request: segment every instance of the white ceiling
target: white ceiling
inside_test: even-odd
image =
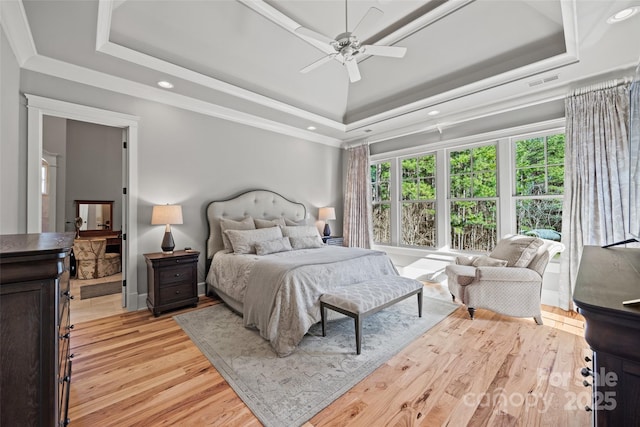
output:
[[[640,58],[640,14],[614,26],[605,22],[610,15],[629,5],[640,5],[640,1],[562,0],[349,0],[346,4],[349,21],[345,22],[345,1],[332,0],[210,0],[206,1],[134,0],[119,1],[101,0],[69,1],[1,0],[2,24],[22,67],[145,98],[330,145],[363,138],[378,139],[465,121],[565,96],[570,88],[629,72]],[[365,56],[358,61],[362,79],[352,84],[343,65],[333,60],[303,75],[299,70],[326,55],[317,43],[295,31],[299,25],[333,38],[347,28],[351,31],[372,6],[385,12],[376,22],[359,27],[356,35],[364,43],[407,47],[405,58]],[[155,86],[158,80],[169,80],[176,86],[169,91]],[[441,112],[434,117],[426,114],[435,108]],[[310,124],[318,129],[308,131]]]

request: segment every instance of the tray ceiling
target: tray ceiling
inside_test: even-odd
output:
[[[504,110],[506,104],[530,103],[566,94],[568,88],[582,82],[632,68],[640,55],[640,15],[616,25],[605,24],[606,18],[632,2],[625,1],[479,0],[440,1],[392,0],[353,0],[346,2],[330,0],[216,0],[204,1],[138,0],[116,1],[46,1],[24,0],[21,4],[25,23],[35,51],[24,60],[23,68],[55,74],[53,63],[73,66],[73,77],[85,73],[84,81],[95,85],[266,128],[329,144],[398,132],[410,126],[438,126],[445,122]],[[303,75],[299,70],[326,55],[317,42],[295,31],[300,25],[333,39],[346,29],[351,31],[372,6],[383,12],[379,19],[363,22],[356,34],[363,43],[407,47],[404,58],[364,56],[357,62],[363,79],[351,84],[343,64],[333,60]],[[169,91],[155,86],[158,80],[170,80],[175,86]],[[4,13],[3,25],[16,15]],[[305,130],[310,124],[318,128],[313,132]],[[426,114],[439,109],[437,117]]]

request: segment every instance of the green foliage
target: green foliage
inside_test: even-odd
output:
[[[551,136],[525,140],[515,141],[516,175],[516,195],[530,196],[541,195],[559,195],[564,193],[564,155],[565,137],[563,133]]]
[[[450,198],[472,198],[497,197],[497,150],[495,145],[486,145],[479,147],[457,151],[450,152]]]
[[[450,206],[451,218],[451,248],[455,250],[466,250],[489,251],[494,247],[497,242],[497,202],[494,200],[485,200],[481,201],[453,201]]]

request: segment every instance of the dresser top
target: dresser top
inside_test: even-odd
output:
[[[595,246],[584,246],[573,298],[577,306],[584,309],[589,309],[612,313],[625,316],[640,317],[640,305],[623,305],[622,301],[640,298],[640,249],[624,248],[602,248]]]
[[[35,252],[42,253],[56,253],[67,250],[73,247],[74,237],[75,233],[35,233],[33,234],[24,234],[0,235],[0,258],[6,258],[31,254]]]

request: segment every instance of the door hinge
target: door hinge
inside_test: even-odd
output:
[[[126,233],[125,233],[123,234],[122,235],[122,240],[126,240],[127,236],[126,238]]]
[[[126,149],[127,149],[127,143],[125,140],[123,143],[123,148]]]
[[[127,280],[123,280],[122,285],[124,287],[126,287],[127,286],[126,281]]]
[[[123,187],[122,191],[123,195],[126,195],[127,193],[127,188],[125,187]]]

